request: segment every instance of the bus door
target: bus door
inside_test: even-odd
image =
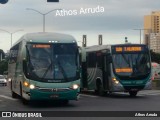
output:
[[[103,84],[104,90],[109,90],[109,84],[110,70],[110,55],[105,53],[102,55],[102,59],[103,67],[102,65],[103,77]]]

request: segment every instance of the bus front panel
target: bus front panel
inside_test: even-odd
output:
[[[124,45],[122,46],[116,46],[112,47],[112,64],[114,77],[112,79],[118,80],[120,85],[121,84],[125,90],[129,91],[130,90],[138,90],[150,88],[151,84],[151,63],[149,51],[146,45]],[[118,82],[117,83],[118,85]]]

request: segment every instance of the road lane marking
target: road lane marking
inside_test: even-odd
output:
[[[0,97],[11,100],[16,100],[18,99],[14,99],[11,97],[3,95],[0,95]]]
[[[95,98],[100,96],[89,95],[85,94],[80,94],[80,98],[81,96],[84,97],[92,97]]]
[[[160,94],[160,92],[139,92],[139,94]]]
[[[138,96],[156,96],[160,95],[160,93],[142,93],[138,94]]]
[[[137,96],[156,96],[160,95],[160,90],[145,90],[147,91],[142,91],[138,92]],[[79,95],[82,97],[93,97],[91,98],[101,97],[99,96],[91,95],[85,94],[84,95],[83,93]],[[123,92],[113,92],[113,94],[124,95],[129,95],[129,93]],[[110,95],[111,95],[111,94],[110,93]]]
[[[147,97],[147,95],[151,96],[154,95],[152,96],[160,95],[160,93],[151,93],[149,94],[140,94],[142,95],[146,95]]]

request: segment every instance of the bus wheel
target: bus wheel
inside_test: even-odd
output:
[[[18,96],[14,91],[13,93],[12,86],[12,81],[11,84],[11,94],[12,98],[18,98]]]
[[[15,92],[11,91],[12,98],[17,98],[18,96]]]
[[[95,94],[98,94],[98,90],[94,90]]]
[[[22,85],[20,83],[20,96],[23,104],[26,105],[30,102],[29,101],[23,98],[22,91]]]
[[[136,97],[137,93],[137,91],[129,91],[130,97]]]
[[[29,103],[29,101],[23,98],[22,97],[22,102],[24,105],[28,105]]]
[[[62,100],[62,104],[64,105],[68,105],[69,101],[70,100]]]
[[[97,89],[98,95],[103,96],[104,96],[104,92],[103,87],[101,83],[100,82],[97,86]]]

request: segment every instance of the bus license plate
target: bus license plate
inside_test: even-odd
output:
[[[131,89],[131,91],[138,91],[138,89]]]
[[[49,97],[55,99],[59,97],[59,95],[55,94],[54,94]]]

